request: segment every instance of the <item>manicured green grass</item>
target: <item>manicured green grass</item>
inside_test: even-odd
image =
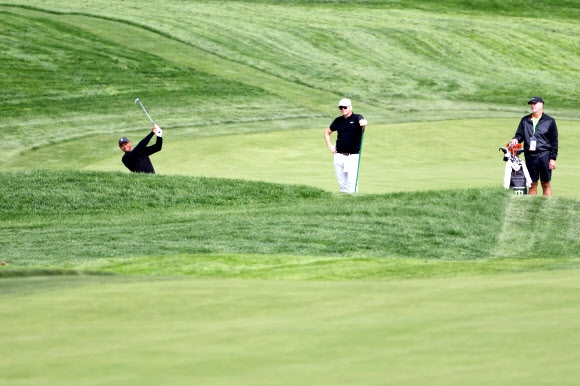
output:
[[[120,385],[124,384],[157,385],[293,385],[298,384],[321,385],[415,385],[420,384],[445,385],[488,384],[535,385],[549,384],[574,385],[580,375],[577,364],[579,331],[578,324],[579,270],[442,279],[336,282],[303,282],[206,279],[189,279],[48,278],[0,279],[2,333],[0,337],[0,379],[3,385]]]
[[[449,188],[485,188],[502,186],[504,169],[503,154],[498,149],[512,137],[519,119],[502,119],[441,121],[385,125],[371,124],[365,135],[358,190],[364,194]],[[157,172],[161,174],[231,178],[308,185],[336,192],[338,188],[332,164],[332,156],[327,150],[322,133],[330,121],[322,121],[316,128],[304,129],[291,126],[282,131],[255,133],[256,124],[223,126],[225,130],[237,131],[237,134],[218,135],[210,130],[200,130],[193,137],[183,129],[165,129],[165,141],[163,150],[151,157]],[[120,160],[122,154],[117,145],[117,138],[110,135],[100,135],[44,147],[30,152],[12,162],[6,169],[25,170],[37,168],[94,170],[128,172]],[[579,198],[580,180],[576,177],[580,172],[580,153],[574,150],[580,146],[580,121],[558,120],[560,135],[560,154],[552,185],[554,196]],[[149,131],[143,130],[138,134],[131,134],[129,138],[137,141]]]
[[[409,100],[424,99],[427,90],[435,104],[438,97],[459,101],[472,100],[517,105],[523,84],[554,96],[559,105],[565,103],[572,109],[575,101],[561,91],[574,89],[565,81],[573,81],[576,71],[570,60],[578,61],[573,42],[578,39],[573,21],[556,16],[579,10],[573,4],[558,10],[551,21],[549,34],[529,34],[531,28],[544,29],[545,15],[540,16],[536,12],[554,12],[549,5],[524,13],[528,18],[517,18],[498,15],[496,11],[503,6],[487,6],[481,1],[475,12],[465,12],[469,3],[465,2],[453,12],[455,4],[447,2],[442,13],[432,12],[436,5],[425,11],[420,8],[400,10],[392,1],[375,2],[368,6],[363,3],[327,2],[318,7],[290,2],[183,2],[165,2],[162,6],[152,7],[146,2],[132,5],[130,13],[122,14],[128,7],[122,3],[96,9],[99,2],[64,1],[48,5],[41,1],[33,1],[29,4],[64,12],[72,11],[117,20],[122,16],[124,20],[151,28],[208,52],[225,57],[293,82],[334,93],[339,90],[368,101],[379,102],[393,102],[395,96]],[[533,61],[528,48],[539,45],[548,52]],[[542,75],[531,85],[527,80],[528,76],[538,71],[541,63]],[[523,15],[518,6],[506,6],[515,15]],[[348,59],[341,54],[345,45],[349,47]],[[562,71],[552,73],[555,67]],[[334,75],[338,69],[342,76]]]
[[[563,4],[557,9],[544,5],[520,11],[520,3],[444,2],[434,6],[426,2],[407,3],[403,10],[400,3],[391,1],[363,3],[328,2],[318,5],[290,2],[174,2],[129,4],[92,1],[67,1],[51,2],[31,0],[26,7],[37,6],[50,12],[6,5],[22,3],[12,1],[0,6],[5,22],[0,31],[0,44],[5,47],[0,91],[3,119],[0,127],[4,134],[0,161],[9,163],[20,151],[102,133],[114,137],[144,129],[148,122],[133,100],[141,97],[155,118],[165,127],[181,128],[193,135],[202,127],[219,134],[227,131],[226,123],[254,122],[253,131],[273,131],[289,127],[287,120],[299,121],[303,128],[315,126],[336,116],[335,103],[341,96],[348,96],[375,123],[452,119],[470,117],[519,117],[526,111],[525,101],[533,94],[542,94],[556,118],[575,118],[579,61],[577,49],[578,26],[567,18],[577,10],[573,3]],[[547,15],[552,15],[549,33],[530,35],[529,30],[544,30]],[[536,46],[544,55],[529,56]],[[529,18],[511,17],[521,11]],[[349,47],[350,56],[342,55],[345,46]]]
[[[0,385],[295,385],[432,385],[500,384],[513,385],[576,384],[578,377],[580,228],[578,130],[579,6],[576,1],[544,2],[461,0],[200,1],[8,0],[0,4],[0,131],[0,301]],[[512,196],[499,187],[504,166],[497,148],[510,138],[531,94],[546,98],[546,111],[558,119],[561,144],[552,199]],[[337,113],[336,102],[346,95],[369,120],[361,168],[361,195],[339,195],[322,133]],[[152,158],[159,175],[133,175],[122,168],[116,141],[122,134],[138,140],[150,130],[150,123],[134,101],[138,96],[165,131],[165,149]]]
[[[478,277],[483,275],[537,271],[580,269],[580,258],[576,257],[507,258],[466,260],[403,258],[327,257],[261,254],[257,255],[235,254],[171,254],[173,255],[100,258],[55,263],[53,267],[35,268],[21,267],[0,269],[0,277],[6,278],[44,276],[106,276],[113,275],[136,276],[159,276],[163,277],[190,276],[209,278],[250,279],[296,281],[342,281],[365,280],[391,281],[401,279],[447,278],[456,277]]]
[[[24,15],[7,12],[0,33],[0,43],[8,49],[3,68],[1,101],[2,125],[10,131],[2,145],[3,159],[16,154],[21,150],[65,141],[98,133],[110,133],[115,137],[150,124],[134,100],[139,96],[154,118],[164,118],[161,122],[170,125],[175,121],[161,114],[171,105],[175,108],[169,114],[178,116],[180,124],[196,122],[192,117],[205,113],[204,123],[242,120],[250,110],[254,119],[286,118],[300,114],[300,107],[289,107],[283,99],[261,89],[213,75],[161,59],[153,54],[128,49],[57,20],[52,20],[36,13]],[[190,101],[195,96],[195,105]]]

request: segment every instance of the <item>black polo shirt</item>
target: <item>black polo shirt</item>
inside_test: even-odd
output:
[[[360,148],[363,130],[359,123],[360,120],[365,118],[361,115],[352,113],[347,119],[342,116],[336,118],[329,127],[332,132],[337,131],[336,149],[338,153],[346,153],[357,154],[360,152]]]

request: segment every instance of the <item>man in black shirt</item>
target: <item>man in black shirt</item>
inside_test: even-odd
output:
[[[146,173],[154,174],[155,172],[149,156],[161,150],[162,148],[162,130],[158,125],[154,124],[151,132],[134,148],[128,138],[124,137],[119,139],[119,148],[125,153],[122,158],[123,163],[131,172]],[[158,136],[154,145],[147,147],[147,145],[155,134]]]
[[[325,132],[325,140],[330,152],[334,154],[334,166],[336,175],[341,192],[355,193],[357,189],[358,162],[363,132],[367,122],[362,115],[353,113],[351,100],[347,99],[342,99],[339,103],[339,108],[342,115],[334,120]],[[336,131],[337,134],[336,146],[333,146],[330,139],[330,135]]]
[[[558,155],[558,131],[555,119],[543,113],[544,100],[540,97],[533,97],[528,103],[531,109],[531,114],[523,117],[520,122],[511,144],[523,143],[526,163],[532,182],[529,192],[530,195],[537,195],[537,190],[538,180],[541,180],[541,184],[544,196],[551,196],[552,194],[550,183],[552,175],[552,171],[556,169],[556,159]]]

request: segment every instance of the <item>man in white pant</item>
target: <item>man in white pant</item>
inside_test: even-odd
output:
[[[347,99],[341,99],[338,106],[341,112],[342,116],[336,118],[325,132],[325,140],[329,149],[334,155],[334,166],[337,179],[341,192],[354,193],[357,191],[357,179],[359,155],[361,148],[362,134],[367,123],[362,115],[353,113],[351,100]],[[332,145],[330,137],[335,130],[337,134],[336,146]]]

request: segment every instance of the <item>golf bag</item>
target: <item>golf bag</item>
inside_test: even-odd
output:
[[[499,150],[503,151],[504,155],[503,159],[506,163],[503,185],[505,189],[511,188],[515,194],[527,194],[527,190],[531,185],[531,179],[526,166],[518,156],[524,151],[521,144],[517,144],[516,146],[512,146],[508,143],[507,147],[500,147]]]

